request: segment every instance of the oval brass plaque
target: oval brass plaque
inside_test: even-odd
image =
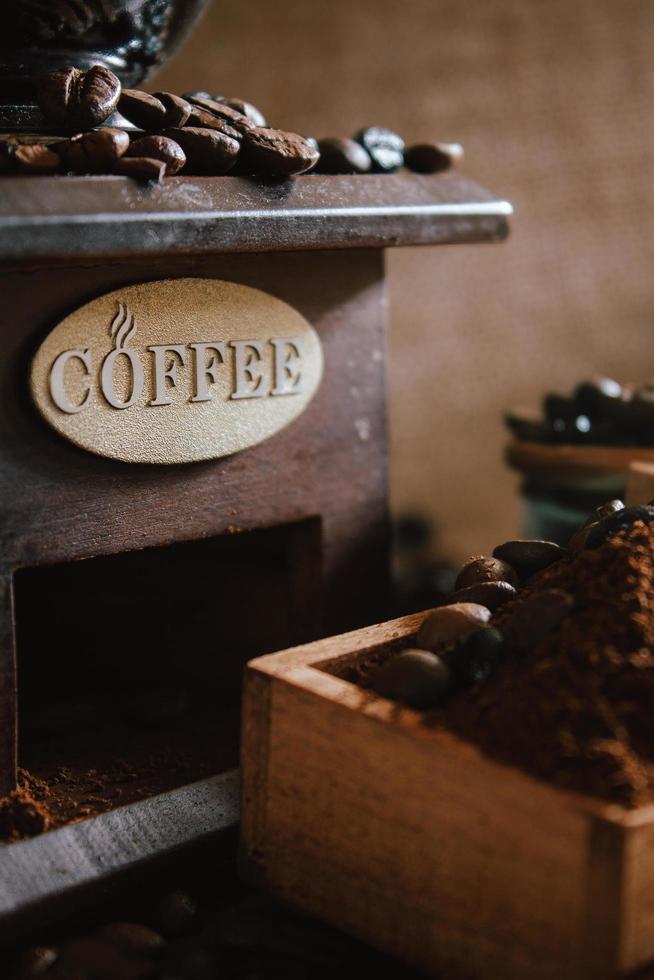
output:
[[[205,279],[176,279],[128,286],[97,298],[69,315],[53,329],[36,353],[31,368],[31,393],[44,419],[70,442],[101,456],[135,463],[172,464],[224,457],[254,445],[275,434],[303,412],[321,381],[323,360],[318,334],[300,313],[281,300],[259,290],[234,283]]]

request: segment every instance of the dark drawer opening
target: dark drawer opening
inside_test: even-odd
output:
[[[313,638],[319,633],[320,521],[315,520],[52,566],[20,570],[15,577],[18,680],[18,762],[36,794],[45,792],[55,827],[219,773],[238,764],[241,677],[244,665],[250,658]]]

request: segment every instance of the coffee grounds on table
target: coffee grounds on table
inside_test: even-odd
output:
[[[508,654],[491,678],[455,698],[439,714],[446,727],[479,745],[486,753],[561,786],[629,806],[654,802],[654,529],[639,522],[626,532],[619,533],[595,550],[585,550],[544,570],[493,616],[492,624],[500,630],[520,603],[541,589],[562,589],[574,597],[574,608],[561,624],[525,654]]]
[[[39,797],[43,797],[45,785],[35,785],[30,778],[20,783],[18,788],[6,796],[0,799],[0,840],[12,842],[42,833],[50,829],[53,821],[52,816],[44,799]],[[36,779],[35,784],[42,783]]]

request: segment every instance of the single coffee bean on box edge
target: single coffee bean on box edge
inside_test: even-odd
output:
[[[501,660],[504,642],[503,633],[492,627],[486,627],[475,631],[467,635],[447,657],[447,662],[451,669],[457,684],[466,687],[482,682],[490,676]]]
[[[48,121],[62,126],[67,129],[80,130],[90,129],[103,123],[117,107],[121,93],[121,84],[118,78],[107,68],[101,65],[93,65],[87,72],[70,66],[52,71],[40,77],[36,84],[37,99],[42,112]]]
[[[319,161],[320,153],[300,135],[279,130],[260,128],[253,128],[244,133],[242,147],[242,160],[239,160],[239,171],[259,176],[282,177],[295,175],[308,171]]]
[[[586,540],[585,547],[591,549],[598,547],[619,531],[628,529],[639,520],[648,525],[654,521],[654,506],[646,505],[630,505],[609,515],[597,523],[591,530]]]
[[[504,581],[515,587],[518,583],[518,576],[515,570],[507,563],[498,558],[480,556],[469,559],[462,567],[456,579],[455,588],[460,589],[488,582]]]
[[[118,159],[126,153],[130,145],[129,135],[123,130],[106,127],[101,129],[93,130],[77,135],[56,145],[56,151],[62,160],[65,169],[78,173],[101,173],[110,171]]]
[[[164,131],[160,135],[170,138],[180,145],[187,158],[186,172],[201,175],[223,175],[232,169],[241,149],[239,142],[213,129],[190,127],[182,127]]]
[[[373,679],[373,689],[382,696],[402,703],[417,710],[424,710],[437,707],[449,694],[453,687],[453,675],[447,664],[436,654],[420,649],[406,649],[396,656],[385,662],[377,671]]]
[[[432,650],[436,647],[458,640],[463,636],[487,624],[490,618],[490,612],[488,608],[476,603],[463,602],[456,604],[443,606],[435,609],[425,618],[417,634],[416,647],[426,650]]]
[[[179,172],[184,166],[186,162],[186,156],[180,145],[171,138],[159,135],[147,135],[131,141],[127,152],[127,156],[145,157],[163,161],[166,166],[166,175],[171,176]]]
[[[414,172],[422,174],[431,174],[446,171],[463,158],[463,148],[460,144],[430,143],[420,143],[405,149],[404,154],[404,162],[406,167]]]
[[[10,160],[13,168],[20,173],[38,175],[54,173],[61,168],[61,157],[49,147],[37,144],[16,146]]]
[[[317,146],[320,153],[320,158],[315,168],[316,173],[337,175],[342,174],[361,174],[368,173],[372,166],[371,158],[363,146],[354,140],[350,139],[327,138],[318,141]]]
[[[532,648],[546,635],[556,628],[571,611],[574,604],[572,596],[563,590],[555,589],[547,589],[535,593],[516,606],[511,616],[502,626],[506,648],[510,652],[523,653],[527,652]]]
[[[559,545],[553,542],[540,540],[525,540],[519,539],[505,542],[494,549],[493,556],[507,562],[522,576],[529,576],[566,557],[568,552]]]
[[[158,159],[143,157],[133,157],[123,156],[116,163],[112,172],[117,175],[127,176],[141,180],[161,182],[166,172],[166,165],[164,161]]]
[[[391,173],[397,170],[404,164],[404,140],[397,134],[382,127],[369,127],[361,130],[354,136],[354,140],[361,144],[368,153],[372,161],[372,171],[379,173]]]
[[[439,603],[440,607],[447,607],[453,604],[462,603],[475,603],[484,606],[492,612],[516,596],[516,588],[505,580],[496,582],[484,582],[458,590],[443,598]]]

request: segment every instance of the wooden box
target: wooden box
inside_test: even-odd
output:
[[[562,791],[484,757],[475,747],[448,733],[427,727],[418,714],[360,688],[337,675],[381,647],[409,645],[426,612],[259,658],[248,665],[242,738],[242,868],[245,875],[287,900],[419,968],[439,977],[515,980],[598,980],[618,976],[654,958],[654,807],[633,811]]]

